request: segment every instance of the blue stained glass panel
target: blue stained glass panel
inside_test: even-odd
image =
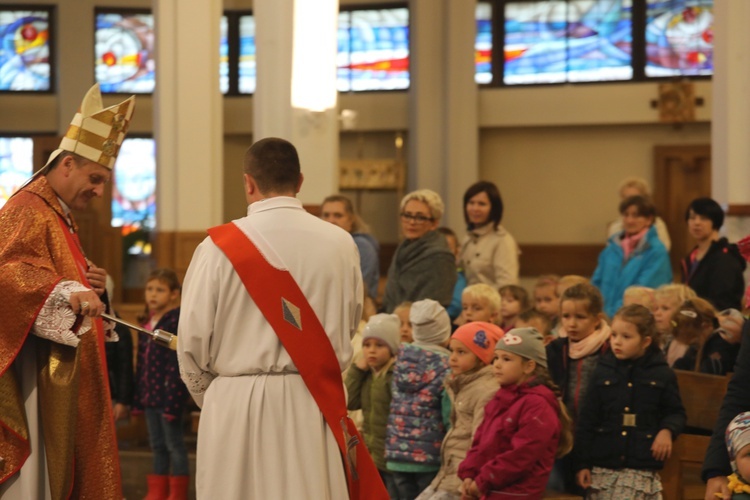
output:
[[[711,75],[713,70],[713,0],[648,0],[647,6],[646,39],[646,62],[645,73],[647,77]]]
[[[350,22],[351,12],[340,12],[338,18],[337,43],[337,90],[345,92],[351,90],[351,57]]]
[[[153,15],[147,14],[97,13],[96,18],[95,41],[95,75],[103,93],[152,93],[155,86],[154,34]]]
[[[338,68],[338,90],[342,91],[391,90],[409,88],[409,12],[407,8],[393,8],[374,10],[357,10],[340,13],[338,42],[339,54],[337,62]]]
[[[26,181],[30,178],[33,172],[33,141],[31,138],[11,137],[0,137],[0,207],[1,209],[13,193]]]
[[[220,22],[220,65],[219,69],[220,79],[220,90],[222,94],[226,94],[229,89],[229,69],[228,54],[229,50],[228,37],[228,20],[227,16],[223,15]]]
[[[45,11],[0,10],[0,91],[47,91],[51,90],[50,69],[49,13]]]
[[[506,4],[505,17],[505,47],[504,84],[523,84],[592,81],[625,80],[632,78],[632,0],[541,0],[534,2],[513,2]]]
[[[113,227],[122,227],[123,234],[127,234],[137,229],[152,230],[156,225],[156,171],[155,140],[146,138],[128,138],[123,141],[114,171],[112,198],[112,218],[111,223]]]
[[[475,81],[480,84],[484,84],[491,83],[492,79],[492,5],[484,2],[478,2],[476,8],[476,22],[475,57]]]
[[[255,33],[255,21],[252,15],[240,16],[239,34],[240,38],[239,63],[239,92],[243,94],[251,94],[255,92],[256,86],[256,56]]]

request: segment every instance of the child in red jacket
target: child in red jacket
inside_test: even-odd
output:
[[[466,458],[459,467],[458,475],[463,481],[463,499],[487,499],[514,498],[539,499],[543,495],[555,458],[568,452],[572,445],[570,420],[557,397],[558,391],[547,371],[546,354],[542,335],[533,328],[518,328],[510,331],[495,345],[496,356],[493,367],[501,388],[485,408],[484,419],[478,429]]]

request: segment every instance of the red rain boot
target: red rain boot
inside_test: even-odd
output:
[[[187,500],[188,496],[189,482],[190,476],[186,475],[182,476],[169,476],[169,486],[170,490],[168,500]]]
[[[148,492],[144,500],[167,500],[169,493],[169,476],[165,475],[147,475]]]

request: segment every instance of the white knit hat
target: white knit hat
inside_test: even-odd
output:
[[[397,315],[381,313],[370,317],[365,327],[362,340],[363,344],[367,339],[372,338],[378,339],[386,344],[394,356],[398,353],[400,342],[400,321]]]
[[[416,343],[442,346],[446,343],[450,336],[451,330],[450,319],[444,307],[434,300],[429,299],[426,299],[412,303],[410,312],[410,321],[412,324],[412,333]]]

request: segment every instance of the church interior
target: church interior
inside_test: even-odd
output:
[[[528,289],[539,276],[549,274],[591,276],[607,238],[607,225],[618,218],[619,188],[624,178],[639,177],[649,182],[657,211],[670,229],[672,267],[693,247],[684,216],[689,201],[705,195],[719,201],[727,215],[722,235],[735,242],[750,232],[750,146],[746,136],[750,123],[750,36],[744,21],[750,14],[750,1],[676,0],[665,9],[683,13],[686,4],[710,13],[709,25],[696,29],[687,15],[668,22],[710,43],[690,45],[690,58],[711,58],[706,70],[693,71],[682,61],[667,61],[649,76],[648,23],[643,21],[650,0],[593,1],[461,0],[341,0],[332,4],[356,27],[357,13],[372,13],[373,24],[393,22],[407,38],[403,46],[389,39],[387,61],[396,78],[360,82],[355,79],[357,40],[347,39],[350,63],[338,61],[338,91],[329,107],[301,109],[288,102],[296,48],[291,35],[300,23],[292,0],[13,0],[0,10],[48,11],[49,88],[40,92],[3,88],[2,50],[0,54],[0,138],[31,138],[33,168],[39,170],[64,133],[82,95],[97,80],[103,85],[105,106],[136,94],[136,108],[128,139],[146,141],[115,165],[115,180],[126,186],[109,190],[77,217],[82,243],[90,259],[107,270],[115,282],[114,307],[132,323],[143,308],[144,281],[153,267],[170,267],[183,279],[195,247],[204,239],[208,228],[246,215],[247,207],[241,181],[243,155],[253,141],[274,134],[298,143],[305,182],[299,196],[308,210],[318,215],[323,198],[337,192],[349,196],[381,245],[381,282],[399,241],[399,201],[410,190],[429,188],[440,194],[446,206],[442,224],[464,235],[463,191],[478,180],[492,181],[500,188],[505,208],[502,223],[520,245],[520,282]],[[555,21],[552,6],[583,9],[579,25],[598,9],[621,9],[636,27],[623,43],[613,35],[605,41],[633,54],[623,73],[567,71],[526,80],[512,72],[512,59],[524,56],[506,42],[514,24],[505,18],[519,8],[538,8],[536,22]],[[143,422],[121,427],[123,481],[131,499],[143,494],[148,455]],[[123,78],[123,65],[107,70],[107,58],[127,53],[134,72]],[[117,40],[106,41],[103,27],[113,15],[120,16]],[[242,34],[244,16],[255,16],[250,34]],[[246,71],[256,79],[249,92],[241,83]],[[137,83],[129,87],[104,87],[120,79]],[[315,39],[326,24],[322,20],[308,37]],[[252,38],[251,58],[241,47]],[[607,52],[600,48],[591,52],[594,60]],[[0,176],[3,171],[4,150],[0,149]],[[378,75],[374,66],[361,71]],[[150,77],[153,86],[138,86]],[[194,436],[192,421],[185,431]]]

